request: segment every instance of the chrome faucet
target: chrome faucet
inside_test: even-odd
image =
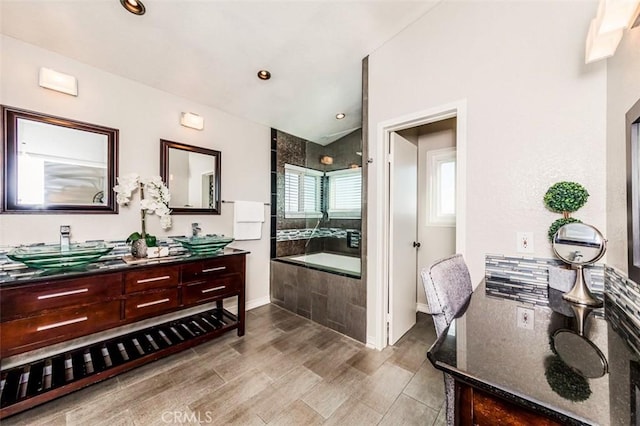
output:
[[[199,225],[199,223],[193,223],[191,224],[192,230],[192,235],[193,237],[197,237],[199,234],[201,230],[201,228]]]
[[[61,251],[69,251],[70,247],[70,225],[63,225],[61,226],[60,227],[60,247]]]

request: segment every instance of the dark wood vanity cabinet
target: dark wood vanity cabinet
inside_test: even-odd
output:
[[[479,390],[466,384],[456,381],[456,424],[463,426],[484,426],[503,425],[522,426],[526,425],[547,426],[560,426],[563,424],[541,414],[520,406],[484,391]]]
[[[246,261],[244,256],[237,256],[231,259],[209,259],[184,265],[181,272],[182,294],[182,302],[186,307],[216,300],[220,301],[239,292],[244,296],[238,298],[238,336],[244,335],[245,327],[245,305],[244,290]]]
[[[122,294],[122,273],[114,273],[91,277],[41,282],[10,287],[0,287],[0,357],[2,358],[107,329],[120,324],[120,309]]]
[[[234,329],[242,337],[245,329],[245,281],[246,251],[232,254],[166,264],[129,267],[124,265],[121,271],[105,273],[100,271],[75,278],[53,277],[49,280],[3,284],[0,288],[0,358],[5,358],[65,341],[203,304],[215,303],[198,311],[164,320],[159,319],[143,329],[132,331],[125,329],[102,341],[94,339],[88,346],[51,354],[45,358],[1,371],[4,389],[0,391],[0,419],[14,414],[96,382],[206,341]],[[59,379],[50,391],[22,395],[14,390],[26,371],[60,359],[83,360],[86,353],[101,357],[107,351],[114,364],[98,363],[103,369],[68,379]],[[237,300],[238,316],[224,309],[223,300],[231,296]],[[121,348],[129,348],[129,355],[126,359],[120,355]]]
[[[124,273],[125,301],[124,318],[127,322],[155,316],[175,309],[180,306],[179,293],[181,266],[173,265],[172,266],[154,267]]]

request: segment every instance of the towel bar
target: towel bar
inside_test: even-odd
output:
[[[223,200],[220,202],[225,203],[235,203],[235,201],[231,201]],[[272,204],[270,203],[264,203],[265,206],[269,206]]]

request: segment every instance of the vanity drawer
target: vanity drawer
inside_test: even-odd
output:
[[[179,306],[178,294],[179,290],[176,288],[174,289],[169,289],[146,292],[128,296],[125,305],[125,317],[127,321],[135,319],[139,319],[161,313],[165,311],[171,310]]]
[[[106,329],[118,324],[120,317],[120,300],[72,308],[60,309],[49,313],[6,322],[0,324],[0,346],[3,357],[23,352],[73,338],[89,334]]]
[[[185,306],[216,299],[227,294],[235,292],[239,289],[241,278],[239,274],[228,274],[227,276],[218,279],[198,281],[183,285],[183,303]]]
[[[225,257],[201,261],[188,264],[182,266],[182,282],[184,283],[207,280],[211,278],[217,278],[232,273],[242,274],[244,271],[244,257],[238,256],[231,256],[229,257]]]
[[[125,289],[126,293],[130,293],[152,289],[177,287],[179,282],[179,267],[175,266],[166,266],[164,267],[156,267],[137,271],[127,272],[125,275]]]
[[[0,314],[3,321],[34,315],[43,311],[110,300],[117,298],[122,294],[122,274],[116,273],[74,279],[41,283],[16,287],[8,289],[0,289]]]

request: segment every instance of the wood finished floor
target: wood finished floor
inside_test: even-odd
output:
[[[110,425],[215,424],[260,425],[445,425],[443,376],[426,359],[426,351],[436,337],[430,316],[419,313],[417,325],[395,345],[376,351],[329,329],[273,305],[267,305],[247,312],[247,334],[240,338],[234,333],[121,375],[2,421],[2,425]]]

